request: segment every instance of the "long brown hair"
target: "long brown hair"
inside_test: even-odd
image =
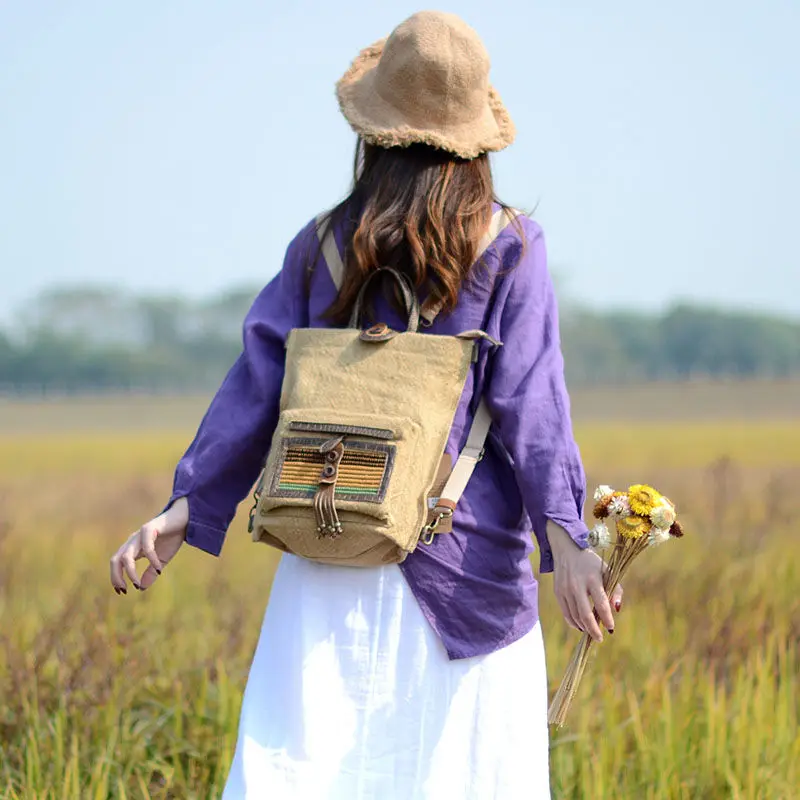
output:
[[[359,141],[356,150],[353,185],[349,196],[327,215],[332,225],[345,224],[344,279],[337,298],[324,315],[327,320],[341,325],[346,322],[363,281],[374,269],[387,266],[396,268],[407,276],[415,287],[426,291],[442,302],[442,313],[452,311],[457,304],[459,292],[475,261],[479,242],[490,222],[495,197],[490,163],[486,154],[468,161],[421,143],[404,148],[382,148]]]

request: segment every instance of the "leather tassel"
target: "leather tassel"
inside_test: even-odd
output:
[[[317,532],[319,537],[325,536],[327,530],[327,526],[322,514],[321,507],[321,501],[322,497],[320,488],[315,494],[313,502],[315,515],[317,524]]]
[[[320,449],[325,456],[325,462],[319,481],[319,487],[314,497],[314,509],[317,525],[318,536],[336,538],[341,534],[342,530],[335,503],[335,491],[339,465],[344,454],[344,447],[340,437],[324,444]]]

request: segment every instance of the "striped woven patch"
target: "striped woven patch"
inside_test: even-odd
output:
[[[338,499],[356,501],[383,502],[394,459],[394,446],[376,442],[344,441],[344,456],[339,466],[339,475],[334,493]],[[271,495],[282,497],[312,498],[318,489],[322,470],[326,460],[318,448],[326,439],[283,439],[281,457],[272,482]]]

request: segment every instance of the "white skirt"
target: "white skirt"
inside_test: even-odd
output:
[[[549,800],[549,789],[546,667],[540,625],[517,641],[489,655],[451,661],[424,616],[397,565],[371,569],[324,566],[291,556],[281,557],[244,696],[237,747],[222,800],[534,800]]]

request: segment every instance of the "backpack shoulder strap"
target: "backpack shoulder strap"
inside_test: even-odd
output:
[[[481,398],[475,413],[465,444],[458,458],[435,506],[433,520],[439,520],[452,516],[478,463],[482,459],[492,420],[485,398]],[[476,260],[481,257],[505,228],[523,213],[515,209],[506,210],[501,208],[493,215],[489,229],[480,244]],[[442,308],[442,303],[428,299],[421,310],[424,325],[430,326]],[[429,530],[422,541],[432,541],[433,530]]]
[[[344,272],[344,265],[333,233],[330,229],[330,224],[329,219],[326,219],[326,215],[322,215],[316,218],[316,230],[320,245],[323,258],[327,265],[329,273],[338,292],[343,282]]]
[[[434,510],[434,518],[440,514],[444,517],[448,517],[452,515],[465,490],[477,464],[483,458],[485,445],[492,422],[488,407],[485,400],[481,399],[470,428],[465,446],[461,451],[450,475],[436,503]]]

